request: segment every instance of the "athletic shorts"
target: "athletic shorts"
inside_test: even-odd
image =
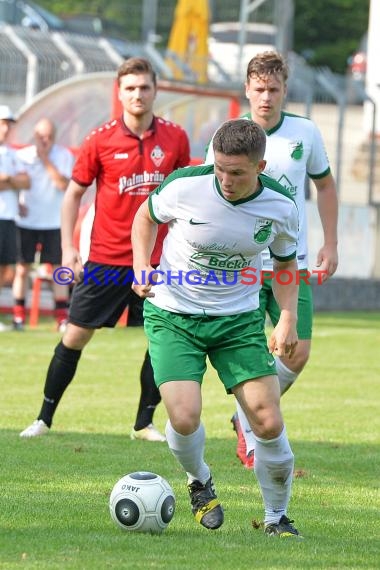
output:
[[[14,220],[0,220],[0,265],[12,265],[16,263],[17,254],[16,243],[16,226]]]
[[[128,305],[128,311],[127,322],[126,324],[128,327],[143,326],[144,322],[143,317],[143,313],[144,299],[140,297],[132,290]]]
[[[17,260],[20,262],[29,264],[35,262],[36,251],[40,250],[39,263],[49,263],[55,265],[60,265],[62,257],[61,246],[61,238],[60,229],[45,230],[37,229],[29,229],[17,227]]]
[[[126,327],[130,327],[143,326],[144,324],[143,311],[144,303],[144,299],[139,296],[131,290],[131,294],[128,305],[128,311]],[[157,268],[157,265],[153,265],[152,268]]]
[[[300,340],[308,340],[312,338],[313,304],[312,286],[306,283],[301,278],[299,285],[298,310],[297,332]],[[264,282],[259,294],[260,304],[260,309],[264,318],[267,312],[274,327],[277,324],[280,316],[280,310],[273,293],[271,280],[267,279]]]
[[[233,387],[245,381],[260,377],[276,374],[275,360],[268,350],[266,337],[263,328],[263,319],[260,310],[229,316],[212,316],[179,314],[160,309],[148,301],[144,302],[144,326],[149,342],[149,350],[157,386],[169,381],[187,380],[198,381],[201,385],[206,368],[206,356],[218,373],[227,393],[231,393]]]
[[[75,286],[72,293],[69,310],[69,322],[84,328],[95,329],[105,327],[114,327],[130,301],[132,291],[133,271],[131,267],[118,266],[101,264],[88,261],[84,266],[83,280]]]

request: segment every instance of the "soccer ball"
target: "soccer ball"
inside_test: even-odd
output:
[[[126,531],[131,531],[159,533],[165,529],[173,518],[175,509],[175,497],[172,488],[164,478],[154,473],[143,471],[126,474],[116,483],[111,492],[109,504],[111,517],[118,526]]]

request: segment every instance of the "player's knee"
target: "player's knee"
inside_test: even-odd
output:
[[[264,423],[254,432],[256,436],[262,439],[269,440],[273,439],[277,437],[281,434],[283,427],[283,421],[277,421],[273,420],[273,421]]]
[[[200,419],[199,415],[195,412],[187,411],[183,409],[178,409],[170,414],[170,421],[173,428],[176,432],[182,435],[189,435],[193,433],[198,428],[200,423]]]
[[[253,431],[256,436],[263,439],[272,439],[278,437],[282,431],[283,427],[283,422],[281,413],[279,408],[277,406],[270,409],[263,409],[253,414],[252,419]]]
[[[81,350],[85,347],[92,337],[94,333],[94,329],[85,329],[69,323],[68,324],[62,338],[63,343],[67,348],[77,350]]]

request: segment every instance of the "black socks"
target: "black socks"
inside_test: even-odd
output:
[[[54,354],[49,366],[45,383],[44,394],[44,399],[41,410],[37,419],[42,419],[50,428],[51,426],[54,414],[61,398],[67,387],[74,377],[79,359],[82,351],[68,348],[63,345],[62,341],[56,346]]]

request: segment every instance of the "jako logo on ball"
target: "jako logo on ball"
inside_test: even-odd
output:
[[[116,483],[111,492],[109,505],[111,517],[121,529],[129,531],[160,533],[166,528],[174,516],[175,508],[175,497],[172,489],[168,482],[160,476],[150,472],[140,471],[125,475]]]

